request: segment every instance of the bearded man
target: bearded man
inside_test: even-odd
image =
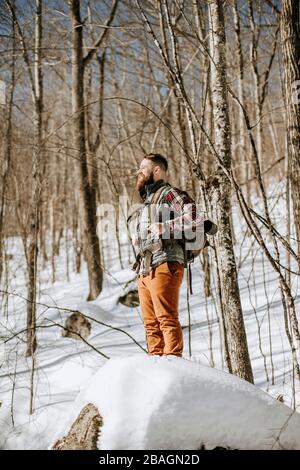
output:
[[[178,309],[179,301],[179,294],[185,267],[185,252],[182,242],[182,234],[204,227],[206,222],[206,231],[212,230],[213,224],[205,218],[203,211],[197,211],[196,206],[187,193],[171,186],[166,180],[167,178],[168,163],[165,157],[159,154],[148,154],[142,159],[137,175],[136,189],[139,193],[143,202],[143,206],[138,212],[134,238],[134,243],[138,250],[137,258],[134,268],[138,275],[138,290],[144,326],[146,331],[148,350],[149,355],[172,355],[181,357],[183,352],[183,338]]]

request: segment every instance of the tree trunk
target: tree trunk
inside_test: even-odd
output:
[[[26,356],[33,356],[37,346],[36,335],[36,299],[37,277],[38,247],[38,239],[40,220],[39,221],[40,210],[41,186],[40,169],[40,165],[42,146],[42,123],[43,101],[43,86],[41,45],[42,47],[42,0],[36,0],[35,27],[34,74],[33,80],[34,86],[34,133],[33,172],[33,180],[31,198],[31,205],[29,219],[29,235],[28,240],[29,244],[27,252],[28,254],[27,264],[28,274],[28,291],[27,296],[28,300],[27,307],[27,347]],[[32,402],[29,409],[32,413]]]
[[[72,425],[67,435],[55,442],[52,448],[54,450],[98,450],[97,443],[103,423],[102,417],[96,407],[92,404],[87,404],[81,411],[79,415]]]
[[[5,114],[6,127],[5,131],[4,152],[3,173],[1,170],[2,181],[0,205],[0,284],[2,277],[3,267],[5,263],[4,246],[5,232],[4,228],[5,224],[6,204],[5,200],[8,187],[8,182],[11,164],[12,136],[12,112],[16,78],[15,75],[15,65],[16,59],[15,52],[16,48],[15,25],[15,20],[12,14],[12,21],[11,30],[12,38],[11,61],[11,80],[9,96],[7,107],[7,111]]]
[[[248,350],[247,341],[240,298],[235,258],[234,254],[230,221],[231,207],[231,188],[227,178],[220,166],[216,169],[216,175],[212,201],[218,222],[219,229],[217,237],[217,253],[220,266],[220,276],[222,291],[222,297],[232,367],[233,373],[253,383],[253,375]],[[210,36],[211,74],[211,81],[213,108],[215,127],[215,146],[225,169],[230,172],[231,168],[230,129],[228,111],[226,77],[225,49],[226,47],[222,1],[218,0],[211,0],[209,4]]]
[[[281,34],[284,63],[285,82],[286,104],[287,132],[289,161],[289,173],[294,215],[294,222],[298,244],[298,261],[300,267],[300,161],[299,157],[300,153],[300,95],[299,91],[300,87],[300,9],[299,2],[291,0],[283,0],[281,14]]]
[[[251,201],[251,193],[250,172],[251,158],[249,159],[247,152],[245,135],[246,133],[244,122],[243,110],[239,105],[238,110],[237,126],[239,131],[238,137],[239,141],[237,148],[238,163],[239,173],[241,172],[245,183],[246,199],[249,204]],[[244,61],[241,37],[240,21],[237,3],[237,0],[233,0],[232,8],[234,23],[235,36],[237,47],[237,54],[238,58],[237,63],[237,77],[238,97],[241,104],[245,107],[245,96],[243,83],[244,77]]]
[[[87,161],[85,133],[84,96],[84,69],[83,46],[83,28],[80,15],[80,0],[71,0],[71,7],[73,52],[72,61],[72,89],[73,121],[74,144],[80,165],[79,172],[81,203],[81,208],[83,213],[84,227],[84,235],[85,251],[88,270],[89,282],[89,291],[88,300],[94,300],[100,293],[102,289],[103,275],[101,264],[99,241],[97,234],[96,203],[96,191],[93,190],[90,184]]]

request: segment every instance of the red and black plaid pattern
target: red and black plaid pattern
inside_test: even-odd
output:
[[[196,204],[189,196],[186,192],[182,191],[177,188],[170,187],[169,191],[164,195],[162,203],[167,203],[169,206],[177,215],[173,220],[164,221],[164,223],[171,233],[179,233],[185,231],[195,231],[197,227],[204,223],[205,217],[205,213],[197,208]]]
[[[197,228],[203,229],[205,217],[205,213],[201,210],[197,208],[197,206],[187,193],[177,188],[169,186],[160,199],[156,213],[156,222],[160,221],[164,224],[165,228],[162,238],[170,239],[168,238],[182,239],[184,233],[187,239],[191,240],[190,232],[195,232]],[[134,243],[140,250],[146,249],[148,245],[156,241],[157,241],[157,236],[149,232],[146,237],[141,232],[141,215],[146,206],[144,206],[139,213],[135,230]],[[167,207],[166,211],[163,209]],[[148,222],[150,223],[149,217]]]

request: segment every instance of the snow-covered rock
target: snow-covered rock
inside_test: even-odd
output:
[[[83,407],[89,403],[94,403],[104,420],[97,447],[104,450],[123,449],[191,449],[223,447],[234,449],[300,449],[300,415],[276,400],[255,386],[233,375],[175,356],[152,356],[144,355],[109,360],[91,379],[86,389],[82,391],[75,403],[70,419],[60,436],[64,436]]]

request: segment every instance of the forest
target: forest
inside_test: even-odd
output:
[[[147,348],[137,289],[137,277],[131,268],[137,256],[128,217],[142,204],[136,186],[137,173],[145,154],[158,153],[168,158],[168,183],[185,191],[218,226],[218,232],[191,265],[191,274],[186,270],[178,304],[184,340],[184,359],[236,375],[288,406],[297,417],[300,404],[300,342],[299,319],[300,210],[300,5],[294,0],[36,0],[0,0],[0,420],[1,426],[0,449],[44,449],[53,444],[57,422],[67,416],[75,398],[93,373],[113,358],[145,355]],[[193,293],[189,290],[189,277],[192,273]],[[103,437],[106,446],[117,444]]]

